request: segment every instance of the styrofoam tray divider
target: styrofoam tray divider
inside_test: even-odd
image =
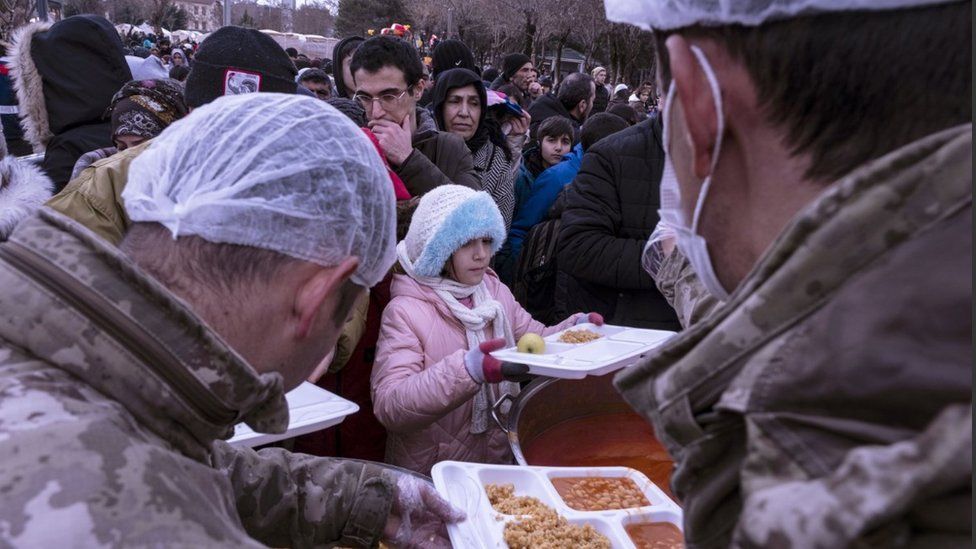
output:
[[[466,521],[447,526],[453,547],[469,549],[505,549],[504,528],[507,523],[518,518],[500,513],[492,508],[484,486],[488,484],[514,484],[515,495],[535,497],[574,524],[588,524],[609,539],[614,549],[636,549],[625,529],[626,524],[648,522],[673,524],[682,532],[682,509],[641,472],[627,467],[546,467],[495,465],[450,461],[442,461],[432,468],[432,477],[436,488],[446,499],[466,513]],[[651,505],[630,509],[593,511],[578,511],[567,506],[549,479],[562,477],[625,477],[634,481]]]
[[[603,375],[630,365],[636,362],[648,352],[660,346],[676,333],[676,332],[609,325],[597,326],[593,324],[585,323],[545,337],[545,351],[541,354],[521,353],[514,346],[491,353],[500,360],[528,365],[530,374],[567,379],[580,379],[589,375]],[[585,329],[600,334],[601,338],[590,342],[577,344],[559,342],[559,338],[567,331]]]

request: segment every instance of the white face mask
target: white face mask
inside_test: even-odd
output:
[[[661,208],[659,212],[661,219],[671,225],[676,233],[678,246],[685,255],[704,286],[716,298],[724,301],[728,299],[729,294],[719,281],[711,261],[705,239],[697,233],[700,222],[700,216],[720,154],[721,141],[724,134],[724,114],[719,86],[714,73],[703,52],[696,46],[691,46],[705,73],[713,95],[718,122],[716,144],[712,155],[709,175],[704,180],[689,224],[685,218],[681,205],[680,189],[669,152],[669,121],[676,90],[674,80],[670,85],[663,113],[663,125],[662,138],[665,151],[665,163],[661,183]]]

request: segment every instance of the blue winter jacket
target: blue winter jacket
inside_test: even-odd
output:
[[[511,284],[515,266],[524,240],[533,226],[545,220],[547,213],[554,203],[561,190],[572,181],[580,170],[583,153],[581,144],[577,144],[570,153],[564,156],[561,162],[543,171],[532,181],[523,178],[532,176],[525,173],[521,174],[516,184],[517,201],[511,228],[507,240],[497,255],[496,264],[502,263],[510,268],[502,267],[498,274],[505,284]],[[519,183],[523,183],[522,190],[528,180],[530,184],[528,196],[519,196]]]

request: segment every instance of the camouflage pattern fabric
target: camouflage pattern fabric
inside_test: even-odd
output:
[[[654,356],[619,374],[614,381],[626,400],[653,423],[657,433],[677,461],[672,485],[684,508],[688,547],[969,547],[971,542],[972,408],[972,124],[936,133],[869,163],[829,187],[795,217],[732,296],[672,340]],[[702,294],[694,277],[685,277],[674,289],[692,300]]]
[[[676,245],[671,253],[662,260],[655,283],[664,298],[675,311],[682,328],[686,328],[702,319],[723,303],[711,295],[699,281],[690,263]]]
[[[234,448],[223,442],[241,420],[258,432],[281,432],[287,427],[288,411],[279,374],[257,374],[182,302],[132,264],[118,250],[76,222],[49,209],[21,223],[0,252],[0,384],[0,547],[111,546],[207,547],[312,546],[340,543],[346,546],[375,546],[392,506],[394,479],[382,466],[292,454],[274,448],[259,452]]]

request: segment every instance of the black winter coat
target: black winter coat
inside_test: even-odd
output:
[[[604,85],[596,85],[596,92],[592,112],[594,114],[600,113],[606,111],[611,97],[610,91]]]
[[[579,142],[580,122],[574,118],[558,99],[553,94],[547,94],[541,96],[532,103],[528,110],[532,119],[530,125],[530,135],[531,139],[536,139],[538,126],[545,120],[554,116],[561,116],[569,120],[574,129],[574,142]]]
[[[642,268],[641,259],[644,246],[659,219],[660,184],[664,163],[660,124],[654,118],[603,139],[589,149],[583,157],[581,170],[568,190],[557,247],[558,284],[556,292],[557,308],[562,311],[600,312],[610,323],[639,327],[680,330],[675,313],[658,291],[653,280]]]
[[[79,15],[59,21],[46,30],[39,26],[33,28],[30,35],[22,39],[14,53],[20,60],[23,97],[20,102],[21,113],[26,113],[25,129],[32,125],[41,134],[49,133],[52,137],[44,144],[46,150],[42,168],[55,184],[57,193],[67,184],[77,159],[89,151],[113,146],[111,123],[104,115],[114,95],[132,76],[124,55],[121,39],[112,24],[101,16]],[[31,116],[43,112],[43,117]]]

